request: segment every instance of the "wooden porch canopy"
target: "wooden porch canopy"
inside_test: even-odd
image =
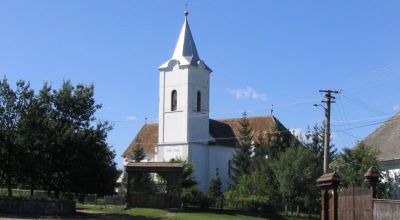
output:
[[[183,165],[180,163],[156,162],[130,162],[125,166],[125,170],[127,173],[128,178],[127,195],[127,207],[139,207],[162,208],[175,208],[180,207],[180,178],[183,171]],[[132,194],[131,183],[131,179],[135,174],[139,174],[141,173],[156,173],[161,176],[166,180],[167,186],[167,194],[163,195],[155,195],[145,194],[139,195],[136,193]]]
[[[183,171],[183,167],[181,163],[177,163],[159,162],[129,162],[125,167],[127,172],[148,172],[152,173],[165,172],[177,172],[179,173]]]

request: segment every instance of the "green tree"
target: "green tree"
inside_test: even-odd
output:
[[[234,185],[236,185],[241,175],[245,175],[250,174],[251,170],[252,143],[253,137],[253,130],[250,124],[249,120],[246,115],[246,113],[243,113],[243,116],[240,121],[239,138],[239,146],[235,149],[232,160],[232,168],[231,166],[232,172],[230,176],[232,180]]]
[[[0,165],[1,175],[0,177],[7,187],[9,196],[12,196],[12,186],[16,183],[18,174],[20,169],[19,147],[16,145],[16,141],[17,127],[19,122],[18,105],[18,96],[16,92],[11,88],[6,78],[3,78],[0,82],[0,150]]]
[[[273,168],[278,185],[278,189],[281,194],[282,199],[285,204],[294,205],[302,205],[306,207],[310,207],[312,201],[316,199],[317,192],[315,186],[315,181],[319,176],[319,167],[316,163],[312,163],[317,159],[313,151],[304,147],[299,141],[293,139],[290,146],[282,153],[279,156],[273,163]]]
[[[46,120],[45,111],[41,105],[40,99],[35,95],[33,90],[29,88],[29,83],[25,83],[24,81],[18,81],[17,85],[19,97],[19,103],[18,113],[20,117],[17,129],[17,133],[16,144],[20,150],[19,154],[24,159],[20,161],[21,165],[21,171],[18,177],[21,186],[28,186],[31,191],[31,196],[33,196],[33,190],[41,185],[40,181],[42,178],[42,174],[45,169],[43,165],[45,161],[44,146],[44,134],[46,131],[46,127],[44,121]]]
[[[197,186],[197,182],[193,174],[194,172],[194,165],[193,163],[186,160],[178,159],[180,158],[174,158],[176,159],[171,159],[170,162],[175,163],[181,163],[183,167],[183,171],[181,175],[180,182],[181,188],[184,189],[189,189],[193,187]]]
[[[22,187],[29,186],[33,195],[33,189],[38,188],[55,191],[57,198],[60,191],[66,191],[86,193],[113,193],[118,172],[114,160],[115,154],[105,140],[111,127],[107,122],[98,122],[94,116],[95,112],[102,106],[95,103],[93,85],[88,86],[82,85],[73,86],[69,81],[65,81],[59,90],[53,90],[46,83],[36,96],[29,83],[22,81],[17,82],[15,91],[11,89],[5,77],[0,83],[0,183],[7,185],[10,197],[13,184]]]
[[[377,157],[379,152],[373,148],[367,146],[362,142],[360,142],[352,149],[347,148],[342,151],[331,164],[331,170],[337,172],[341,179],[341,184],[343,187],[354,186],[366,186],[364,179],[364,175],[368,170],[371,166],[375,166],[379,171],[381,170],[379,161]]]
[[[131,187],[134,191],[143,192],[154,192],[155,190],[155,185],[153,180],[150,174],[148,173],[136,173],[136,174],[132,176],[131,181],[128,187]],[[131,155],[131,160],[135,162],[141,162],[145,157],[146,156],[140,140],[137,140],[134,150]]]
[[[216,169],[215,178],[211,179],[210,184],[209,182],[208,197],[210,199],[212,203],[215,203],[216,199],[220,197],[222,194],[222,183],[219,176],[219,172],[218,169]]]
[[[140,140],[137,140],[137,142],[133,152],[131,155],[131,160],[137,162],[141,162],[145,157],[146,156]]]
[[[249,174],[241,175],[238,180],[237,184],[230,189],[229,191],[224,194],[226,198],[230,200],[241,201],[243,205],[247,208],[255,211],[259,211],[260,209],[264,210],[268,208],[271,203],[271,194],[272,196],[271,190],[276,190],[271,188],[270,187],[268,177],[261,172],[254,171]]]
[[[277,158],[279,154],[285,150],[290,144],[290,142],[293,137],[293,136],[288,129],[287,129],[275,119],[276,122],[272,129],[267,134],[265,138],[264,143],[265,153],[268,159],[273,160]]]
[[[312,129],[308,128],[308,130],[305,135],[305,141],[304,145],[308,148],[312,150],[317,156],[318,162],[316,163],[320,164],[321,168],[321,176],[323,171],[323,167],[324,141],[324,136],[325,130],[324,125],[321,125],[315,124]],[[329,147],[329,161],[333,161],[337,153],[337,151],[334,145],[331,141],[330,143],[331,143]]]

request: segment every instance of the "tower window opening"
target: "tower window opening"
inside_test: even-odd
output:
[[[201,110],[201,93],[199,90],[197,93],[197,112],[200,112]]]
[[[173,90],[171,94],[171,111],[176,111],[177,109],[177,91],[175,90]]]

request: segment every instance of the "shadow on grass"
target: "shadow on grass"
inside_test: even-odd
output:
[[[160,220],[164,218],[151,217],[141,216],[133,216],[126,214],[119,214],[101,213],[85,213],[84,215],[76,216],[78,220],[79,219],[95,219],[114,220]]]
[[[273,211],[261,213],[259,212],[242,211],[236,210],[231,210],[211,209],[203,209],[191,208],[187,208],[183,210],[182,209],[181,213],[210,213],[215,214],[230,215],[234,216],[239,215],[253,217],[265,218],[269,219],[278,220],[296,220],[313,219],[317,219],[319,218],[308,217],[304,217],[288,216],[280,215]]]
[[[75,214],[71,215],[59,216],[54,216],[32,215],[28,215],[10,214],[6,214],[0,213],[0,219],[11,219],[9,220],[16,219],[21,220],[25,219],[29,220],[34,219],[85,219],[89,220],[93,219],[114,220],[160,220],[164,218],[150,217],[143,216],[137,215],[139,216],[133,216],[126,214],[122,214],[100,213],[92,213],[80,212],[78,209]]]

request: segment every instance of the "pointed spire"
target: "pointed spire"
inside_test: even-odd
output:
[[[200,59],[196,48],[190,28],[188,22],[188,15],[189,13],[186,8],[184,12],[185,18],[185,20],[178,39],[172,58],[178,60],[182,57],[186,58],[191,64],[197,63]]]

